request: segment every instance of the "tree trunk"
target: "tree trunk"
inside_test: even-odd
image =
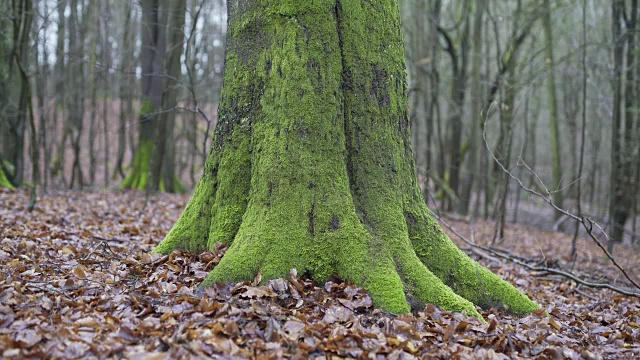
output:
[[[29,85],[23,77],[22,64],[28,65],[31,45],[29,41],[31,30],[32,18],[31,1],[13,1],[6,8],[9,20],[4,24],[3,29],[9,29],[5,34],[0,45],[4,48],[0,52],[6,57],[2,60],[5,68],[2,80],[4,91],[0,125],[0,134],[3,147],[2,150],[4,162],[0,164],[3,168],[5,176],[15,186],[20,186],[24,180],[24,162],[25,132],[31,99],[28,95]]]
[[[463,14],[464,23],[459,46],[458,46],[457,56],[451,59],[458,62],[453,67],[454,71],[451,98],[452,105],[449,111],[449,124],[451,127],[451,135],[448,152],[450,156],[449,161],[449,174],[448,185],[456,199],[451,198],[449,202],[448,210],[453,211],[453,202],[459,197],[459,177],[460,169],[463,159],[463,155],[461,151],[463,128],[464,102],[466,91],[466,87],[468,60],[470,17],[470,2],[466,0],[462,6],[464,7]]]
[[[613,242],[623,242],[625,224],[629,215],[636,216],[633,212],[633,193],[635,189],[634,158],[636,143],[634,143],[634,116],[638,109],[633,106],[637,96],[635,92],[635,43],[635,35],[638,11],[638,0],[631,0],[631,15],[627,21],[624,12],[624,1],[615,1],[614,6],[614,74],[615,78],[614,101],[614,109],[612,149],[612,174],[611,179],[612,187],[610,211],[611,215],[612,236]],[[624,94],[624,104],[622,104],[622,61],[625,40],[627,44],[626,53],[626,78]],[[623,20],[626,24],[626,32],[623,37],[621,31],[621,24]],[[621,105],[624,105],[624,126],[623,124]],[[614,243],[610,242],[610,249]]]
[[[109,40],[109,18],[102,16],[100,18],[100,23],[102,36],[101,59],[103,69],[102,73],[103,99],[102,108],[103,136],[103,180],[105,188],[109,186],[109,158],[110,150],[109,131],[108,127],[109,121],[109,105],[111,101],[110,92],[109,71],[111,68],[111,44]],[[103,13],[110,14],[109,2],[102,2],[101,4]]]
[[[175,121],[175,111],[166,111],[177,106],[177,98],[181,73],[181,57],[184,45],[184,30],[186,7],[186,0],[171,1],[167,9],[169,13],[168,26],[165,72],[167,75],[164,79],[161,109],[166,110],[158,116],[157,131],[152,159],[151,173],[152,177],[151,189],[169,192],[180,192],[184,190],[175,173],[174,127]]]
[[[65,60],[65,50],[66,26],[67,20],[65,14],[67,0],[62,0],[58,3],[57,10],[58,19],[56,50],[56,59],[54,79],[55,83],[54,89],[55,95],[55,101],[53,118],[54,120],[54,133],[50,134],[52,139],[49,143],[54,144],[53,139],[58,138],[57,134],[59,120],[63,125],[60,143],[57,145],[53,159],[48,171],[52,178],[59,176],[64,184],[64,176],[63,172],[64,166],[64,150],[68,129],[67,123],[64,119],[64,114],[63,110],[66,102],[64,88],[66,71]],[[53,144],[50,153],[54,152]]]
[[[49,163],[49,159],[47,135],[47,109],[46,102],[49,67],[49,58],[46,43],[46,41],[40,41],[37,29],[34,29],[35,48],[37,53],[41,47],[42,55],[42,62],[39,61],[39,56],[34,56],[32,60],[36,69],[36,83],[37,105],[39,116],[38,142],[39,148],[38,152],[43,154],[44,159],[42,170],[37,170],[42,178],[42,189],[46,192],[48,185],[48,173],[47,168]],[[42,31],[42,39],[48,39],[49,18],[44,18],[41,25]],[[48,4],[44,1],[44,13],[49,13]]]
[[[427,209],[416,180],[409,132],[404,52],[397,0],[369,2],[361,1],[266,2],[242,0],[229,2],[229,20],[225,79],[214,141],[202,177],[185,211],[155,252],[168,253],[179,247],[194,251],[215,247],[216,242],[232,243],[228,251],[204,282],[207,286],[219,281],[245,281],[262,274],[263,280],[287,276],[292,268],[323,282],[333,273],[364,287],[378,305],[393,313],[405,313],[433,302],[449,310],[480,316],[472,303],[485,307],[503,307],[514,313],[527,313],[538,307],[523,294],[469,258],[449,240]]]
[[[131,99],[132,95],[129,86],[129,79],[133,70],[132,61],[132,37],[130,33],[131,25],[131,13],[132,9],[130,3],[125,1],[122,5],[125,19],[124,24],[122,40],[122,70],[124,74],[120,77],[119,100],[120,107],[119,112],[118,143],[118,149],[114,168],[113,179],[118,175],[124,178],[123,165],[126,147],[126,137],[127,129],[126,122],[132,112]]]
[[[442,138],[440,129],[441,125],[438,98],[440,81],[438,69],[439,53],[439,35],[437,30],[440,26],[441,15],[442,11],[442,0],[435,0],[430,3],[432,3],[432,8],[429,15],[430,21],[430,28],[429,32],[430,44],[430,53],[431,57],[428,87],[429,91],[429,99],[425,100],[428,105],[426,120],[426,150],[425,158],[427,159],[428,165],[426,174],[428,179],[437,179],[434,183],[434,192],[436,194],[444,176],[444,168],[445,164],[443,154]],[[432,156],[432,152],[435,145],[432,144],[434,137],[437,141],[440,152],[438,157],[434,160]],[[428,200],[429,189],[425,187],[423,194],[424,198]]]
[[[12,45],[10,36],[2,36],[0,39],[0,135],[0,162],[0,187],[7,188],[12,188],[14,187],[6,173],[5,168],[8,163],[3,156],[6,152],[4,143],[10,140],[7,135],[9,127],[9,117],[11,113],[11,88],[9,83],[10,73],[11,53]],[[12,29],[11,21],[9,16],[0,16],[0,28],[5,29]],[[11,10],[9,2],[0,4],[0,12],[11,14]]]
[[[624,233],[624,224],[628,215],[625,206],[626,198],[630,195],[625,193],[626,189],[625,182],[622,156],[624,136],[622,131],[623,127],[622,116],[622,79],[624,48],[624,38],[622,34],[622,27],[624,7],[624,0],[614,0],[612,12],[613,18],[612,24],[614,49],[613,110],[612,118],[611,159],[610,196],[609,219],[611,240],[608,244],[608,249],[611,253],[613,249],[614,242],[622,242]]]
[[[166,27],[168,14],[166,4],[167,0],[142,0],[142,22],[141,26],[142,42],[141,58],[142,78],[142,97],[140,113],[140,120],[138,146],[135,153],[131,172],[119,187],[142,190],[147,189],[156,129],[159,113],[161,109],[164,75],[164,59],[166,48]]]
[[[79,17],[77,12],[78,6],[78,0],[71,0],[70,5],[71,8],[69,22],[69,51],[72,56],[68,65],[71,70],[68,74],[69,84],[73,84],[70,93],[68,120],[70,132],[69,133],[74,156],[72,166],[72,172],[69,187],[73,189],[76,180],[81,188],[84,184],[83,175],[80,160],[81,139],[83,131],[84,99],[84,82],[83,49]],[[62,150],[64,153],[64,145]]]
[[[410,37],[409,50],[411,55],[407,57],[413,59],[413,81],[415,90],[410,97],[410,101],[413,100],[413,104],[411,117],[411,124],[412,142],[416,164],[418,178],[424,182],[424,192],[428,192],[428,180],[427,173],[429,162],[427,157],[428,151],[427,137],[428,133],[426,129],[428,106],[430,96],[429,92],[428,71],[430,64],[429,49],[425,41],[428,37],[428,33],[425,28],[427,17],[427,2],[418,0],[415,4],[415,10],[411,12],[414,25],[414,34]]]
[[[89,138],[90,140],[88,145],[89,159],[89,180],[90,184],[94,185],[97,166],[97,160],[96,147],[98,146],[96,137],[97,131],[96,127],[98,107],[97,101],[98,83],[98,59],[97,55],[98,47],[98,7],[101,5],[97,2],[93,1],[88,4],[86,19],[82,20],[86,22],[86,30],[84,26],[81,39],[89,38],[87,52],[88,50],[89,64],[88,71],[89,79],[90,93]]]
[[[563,197],[562,192],[558,190],[561,188],[562,170],[560,156],[561,152],[559,140],[560,140],[559,129],[555,77],[553,50],[553,40],[551,20],[551,10],[549,0],[544,0],[544,14],[542,18],[543,22],[545,41],[545,60],[547,71],[547,86],[549,106],[549,118],[552,164],[553,184],[548,188],[553,191],[553,203],[560,208],[563,208]],[[558,219],[562,214],[556,211],[553,216]]]
[[[469,169],[468,176],[464,179],[463,184],[459,194],[458,212],[464,215],[468,214],[470,201],[476,173],[479,171],[481,148],[477,148],[481,141],[482,117],[482,108],[483,104],[482,97],[481,66],[483,61],[482,54],[483,43],[482,42],[482,28],[485,0],[480,0],[476,2],[475,7],[473,30],[473,48],[471,70],[471,99],[472,103],[471,108],[469,140],[467,168]]]

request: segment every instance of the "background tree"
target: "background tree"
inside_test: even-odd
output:
[[[171,1],[168,7],[169,15],[167,26],[167,51],[165,63],[165,71],[167,75],[164,79],[161,103],[162,113],[158,116],[157,130],[151,168],[152,181],[150,185],[152,189],[172,192],[185,191],[177,178],[175,171],[174,129],[176,111],[166,111],[173,108],[177,105],[177,97],[180,84],[181,66],[182,64],[180,60],[182,56],[185,36],[184,31],[186,4],[186,0]]]
[[[142,0],[142,10],[141,35],[142,40],[141,59],[141,69],[142,73],[141,92],[142,97],[141,104],[138,143],[130,173],[121,184],[121,188],[131,188],[143,190],[147,188],[158,117],[158,113],[162,111],[162,97],[164,77],[165,55],[167,44],[167,23],[169,15],[168,2],[164,0]]]
[[[547,81],[548,103],[552,164],[553,174],[553,181],[551,189],[554,190],[553,197],[554,201],[559,207],[563,208],[563,196],[560,190],[562,187],[562,174],[560,138],[558,111],[556,92],[555,71],[553,49],[553,38],[550,0],[544,0],[544,13],[542,20],[544,29],[545,47],[545,59],[547,74]],[[556,217],[561,216],[556,211]]]
[[[627,11],[625,2],[621,0],[614,0],[612,4],[614,54],[613,107],[613,128],[611,139],[611,171],[610,220],[612,237],[615,242],[622,242],[624,235],[624,226],[630,214],[635,217],[633,205],[634,193],[636,188],[634,166],[637,166],[638,138],[637,134],[638,126],[637,122],[638,102],[637,84],[635,80],[636,67],[635,60],[635,51],[637,32],[638,0],[631,0],[631,8]],[[609,251],[613,248],[613,241],[609,245]],[[626,65],[623,61],[626,50]],[[627,19],[626,13],[631,14]],[[623,93],[623,79],[625,84]]]
[[[470,220],[481,216],[496,223],[496,241],[505,223],[512,222],[547,229],[558,228],[567,218],[536,201],[507,179],[491,154],[536,190],[554,192],[555,202],[602,223],[623,243],[632,243],[640,237],[638,209],[639,195],[638,121],[637,0],[593,1],[479,1],[401,0],[409,80],[409,114],[411,121],[411,139],[422,196],[449,214],[455,210]],[[87,0],[31,0],[30,23],[19,45],[14,38],[14,10],[26,2],[10,0],[0,4],[0,55],[4,60],[0,66],[0,180],[4,187],[34,183],[34,175],[42,174],[36,183],[40,191],[72,187],[102,188],[117,184],[145,183],[144,189],[174,191],[192,188],[203,169],[213,130],[217,125],[217,105],[220,99],[226,30],[226,9],[223,1],[186,0],[182,11],[167,10],[163,26],[166,44],[157,73],[148,70],[149,47],[142,37],[144,5],[177,6],[175,2],[98,2]],[[27,48],[20,54],[31,92],[36,140],[31,140],[30,112],[19,109],[23,83],[11,50]],[[136,153],[146,136],[151,144],[145,170],[136,170],[141,163]],[[147,117],[140,114],[150,109],[142,84],[152,83],[157,101]],[[584,92],[579,80],[588,75],[584,105],[576,94]],[[34,163],[32,142],[43,154]],[[549,75],[553,75],[555,101],[551,99]],[[184,26],[171,25],[179,16],[184,13]],[[583,40],[581,31],[583,15],[588,32]],[[557,127],[557,139],[550,135]],[[584,151],[581,171],[579,158]],[[579,121],[586,112],[586,122]]]
[[[28,70],[27,70],[30,57],[30,40],[33,15],[31,1],[23,0],[16,0],[4,4],[8,19],[3,20],[3,28],[10,29],[0,43],[0,55],[4,56],[2,68],[2,102],[2,121],[0,121],[0,133],[2,134],[3,154],[0,159],[3,159],[1,178],[7,178],[12,185],[17,186],[23,184],[25,161],[24,155],[25,143],[25,131],[29,123],[28,119],[31,114],[31,95]]]

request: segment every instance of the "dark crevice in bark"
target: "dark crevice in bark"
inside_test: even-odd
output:
[[[312,237],[316,236],[315,235],[315,230],[314,219],[315,213],[314,215],[315,209],[315,203],[312,203],[311,208],[308,214],[309,219],[308,232],[311,236]]]
[[[333,215],[332,218],[330,226],[330,231],[336,231],[340,229],[340,219],[335,215]]]
[[[377,101],[379,107],[385,107],[390,105],[390,98],[385,83],[385,79],[387,75],[384,70],[380,69],[378,66],[374,66],[373,71],[373,80],[371,86],[371,94]]]

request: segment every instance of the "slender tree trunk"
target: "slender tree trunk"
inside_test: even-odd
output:
[[[457,200],[460,193],[460,186],[459,181],[460,167],[463,160],[461,150],[462,144],[463,126],[464,104],[465,99],[468,61],[470,16],[470,1],[467,0],[464,4],[463,16],[464,22],[460,43],[458,47],[458,64],[454,68],[457,70],[453,76],[452,92],[451,97],[453,106],[450,110],[450,116],[449,123],[451,127],[451,137],[450,146],[448,152],[450,156],[449,161],[449,178],[448,185]],[[448,210],[453,211],[454,199],[450,199]]]
[[[583,73],[582,80],[582,96],[581,127],[580,148],[577,176],[577,210],[579,215],[583,217],[582,202],[582,179],[585,144],[585,138],[587,123],[587,83],[588,75],[586,55],[587,53],[587,29],[586,22],[587,0],[583,0],[582,9],[582,41],[583,45],[582,56],[582,69]],[[581,224],[577,222],[572,241],[571,256],[576,256],[577,252],[577,240],[579,233]]]
[[[64,151],[68,130],[68,124],[65,119],[64,108],[65,110],[66,99],[64,86],[66,77],[66,68],[65,63],[66,55],[65,51],[66,27],[67,19],[65,15],[65,11],[67,7],[67,0],[62,0],[58,3],[57,12],[58,26],[57,31],[56,54],[56,59],[54,79],[54,83],[55,100],[53,112],[54,123],[53,127],[54,131],[51,135],[51,141],[52,147],[49,153],[55,154],[48,171],[52,178],[52,180],[59,177],[64,185],[65,182],[64,177]],[[53,146],[59,135],[60,141],[54,149]],[[59,128],[59,123],[62,123],[62,133],[58,134]]]
[[[428,81],[428,71],[429,63],[432,59],[429,58],[429,48],[424,40],[428,37],[426,25],[429,11],[427,9],[427,2],[418,0],[415,4],[415,11],[411,13],[414,24],[414,33],[410,40],[410,56],[413,60],[414,78],[414,91],[412,96],[414,105],[411,118],[412,136],[412,140],[418,175],[424,182],[424,191],[427,191],[428,184],[427,173],[428,164],[426,139],[429,134],[426,129],[427,116],[429,96]]]
[[[624,0],[613,0],[612,18],[612,27],[614,50],[613,110],[611,148],[611,164],[609,220],[611,239],[608,244],[608,249],[611,253],[613,249],[614,242],[622,242],[624,233],[623,231],[626,220],[627,214],[625,207],[626,190],[622,156],[624,136],[623,130],[622,105],[622,80],[624,49],[624,37],[622,33],[622,27],[624,7]]]
[[[438,98],[439,96],[439,86],[440,82],[438,65],[439,55],[439,35],[437,30],[440,26],[440,20],[442,8],[442,0],[434,0],[432,4],[430,31],[429,30],[431,51],[430,52],[432,58],[431,62],[429,78],[429,92],[430,98],[428,103],[427,120],[426,126],[427,130],[427,144],[425,157],[428,159],[429,165],[427,172],[427,176],[431,179],[436,178],[434,185],[434,193],[437,194],[444,177],[445,168],[444,155],[444,148],[442,144],[442,138],[441,123]],[[432,143],[434,138],[437,142],[440,156],[433,160],[432,152],[436,144]],[[428,199],[428,190],[423,192],[424,199]]]
[[[632,211],[632,194],[635,189],[634,156],[636,144],[634,142],[634,116],[638,109],[633,106],[637,102],[635,88],[635,45],[635,36],[638,12],[638,0],[631,0],[631,13],[628,21],[624,15],[625,7],[624,0],[614,1],[614,74],[615,78],[614,99],[614,117],[613,121],[614,127],[612,133],[612,174],[611,179],[612,187],[610,211],[612,231],[612,241],[608,247],[612,248],[614,242],[622,242],[624,237],[624,230],[626,221]],[[627,45],[626,52],[626,72],[623,68],[624,41]],[[623,71],[625,71],[625,78],[624,103],[622,97],[622,83]],[[623,20],[626,24],[626,32],[623,34],[621,29]],[[624,123],[623,118],[621,106],[624,106]]]
[[[167,38],[167,45],[165,69],[167,76],[164,80],[161,108],[166,110],[158,116],[157,132],[151,167],[152,181],[150,185],[151,189],[170,192],[182,191],[182,187],[175,173],[174,128],[176,111],[165,111],[173,108],[177,105],[178,85],[174,79],[180,80],[182,63],[180,61],[183,52],[185,35],[184,30],[186,6],[186,0],[172,1],[166,10],[169,12]]]
[[[547,86],[549,109],[549,119],[552,163],[553,184],[548,188],[553,191],[553,201],[558,207],[563,208],[563,194],[559,190],[562,186],[561,148],[560,145],[559,122],[557,104],[553,48],[553,41],[550,0],[544,0],[544,14],[542,18],[545,41],[545,60],[547,71]],[[557,220],[561,216],[561,212],[554,212],[554,216]]]
[[[482,52],[483,45],[482,40],[482,27],[485,4],[485,0],[478,0],[475,4],[472,47],[473,46],[471,69],[471,109],[469,139],[467,169],[469,169],[468,176],[466,177],[460,190],[460,200],[458,204],[458,212],[464,215],[468,214],[470,201],[475,178],[480,168],[480,161],[481,148],[478,148],[481,139],[482,121],[482,110],[483,104],[482,97],[481,66],[483,61]]]
[[[499,151],[501,155],[500,160],[507,168],[510,168],[513,138],[513,131],[516,111],[515,107],[516,89],[514,85],[517,80],[513,66],[508,72],[507,81],[510,86],[506,86],[504,98],[501,102],[500,117],[500,130],[502,141],[500,145]],[[498,178],[501,180],[502,192],[499,196],[499,204],[497,208],[498,221],[497,230],[494,236],[493,243],[497,240],[502,241],[504,238],[504,232],[506,221],[506,209],[509,191],[510,178],[503,172]]]
[[[110,82],[110,76],[109,71],[111,67],[111,59],[110,48],[108,19],[104,16],[100,16],[100,20],[102,37],[102,60],[101,60],[103,67],[102,75],[103,79],[102,85],[104,90],[102,108],[103,132],[103,179],[105,188],[109,186],[109,160],[110,156],[109,123],[109,104],[111,103]],[[105,7],[101,11],[106,14],[111,14],[110,3],[108,2],[102,2],[101,5]]]
[[[189,165],[189,177],[192,184],[196,184],[196,165],[200,165],[198,154],[202,153],[202,151],[198,150],[198,115],[194,112],[188,115],[188,122],[185,126],[188,140]],[[196,44],[195,37],[191,42],[186,44],[188,53],[190,57],[188,60],[189,71],[194,77],[192,86],[196,86],[197,82],[196,71],[197,57],[200,49]],[[192,1],[191,3],[190,14],[197,14],[197,1]],[[195,29],[199,20],[193,15],[190,20],[191,22],[191,27]],[[196,99],[191,98],[189,102],[194,108],[196,104]]]
[[[95,185],[95,176],[97,168],[97,156],[96,152],[97,142],[96,136],[97,130],[96,128],[98,108],[97,99],[98,85],[98,58],[97,54],[98,48],[98,12],[100,4],[96,1],[92,1],[88,4],[88,8],[83,18],[83,24],[86,24],[81,33],[81,40],[83,41],[88,37],[88,47],[86,50],[89,54],[89,62],[88,66],[90,94],[89,134],[88,150],[89,154],[89,181],[91,185]]]
[[[69,187],[73,188],[77,180],[79,187],[84,185],[83,175],[80,161],[81,139],[83,131],[84,103],[84,81],[83,50],[78,11],[78,0],[71,0],[70,4],[71,8],[69,22],[69,51],[72,57],[69,66],[71,70],[68,75],[69,79],[69,84],[74,84],[70,91],[69,112],[68,116],[69,128],[69,132],[73,153],[72,173]]]
[[[133,71],[132,62],[131,33],[131,14],[132,10],[130,2],[123,2],[124,14],[125,19],[124,23],[122,41],[122,74],[119,79],[120,83],[119,94],[119,107],[118,148],[114,168],[113,179],[118,175],[124,179],[125,175],[123,169],[123,165],[126,148],[127,120],[132,112],[131,99],[132,95],[129,89],[130,85],[129,80]]]
[[[31,50],[30,37],[32,28],[34,9],[31,0],[16,0],[12,2],[13,38],[14,47],[12,51],[13,58],[12,63],[20,79],[20,95],[18,111],[24,122],[26,122],[28,118],[30,138],[30,154],[32,167],[31,174],[31,183],[30,198],[28,209],[30,211],[34,210],[36,199],[36,191],[39,181],[39,155],[33,107],[31,85],[27,70],[31,54]]]
[[[162,99],[164,76],[164,60],[166,48],[166,28],[168,13],[166,3],[171,0],[142,0],[142,7],[143,16],[141,25],[142,41],[141,59],[142,79],[142,89],[138,143],[131,171],[119,187],[145,190],[149,185],[149,177],[156,130],[158,123],[158,114],[162,112]]]
[[[42,42],[38,40],[37,31],[35,37],[37,45],[33,48],[38,49],[40,44],[42,55],[42,63],[39,63],[38,56],[34,56],[36,69],[37,85],[36,91],[37,95],[37,103],[39,118],[39,123],[38,142],[40,147],[38,151],[43,154],[44,160],[42,168],[39,173],[42,178],[42,189],[46,192],[48,185],[49,174],[47,170],[49,163],[49,159],[47,129],[47,120],[48,116],[47,111],[47,91],[49,71],[49,59],[46,41]],[[43,39],[48,39],[49,19],[45,18],[42,25]],[[48,2],[43,2],[44,13],[49,13]]]

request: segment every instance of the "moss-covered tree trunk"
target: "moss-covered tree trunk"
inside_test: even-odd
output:
[[[142,12],[141,34],[142,42],[141,61],[142,77],[141,81],[142,93],[138,139],[138,143],[131,168],[129,173],[120,186],[122,188],[145,190],[149,184],[149,178],[154,141],[158,118],[161,113],[164,74],[164,62],[166,47],[166,30],[168,14],[167,0],[141,0]]]
[[[230,0],[226,68],[218,123],[212,147],[201,179],[181,218],[154,252],[167,253],[179,247],[194,251],[214,247],[217,241],[231,243],[229,250],[203,284],[251,280],[260,272],[263,279],[286,277],[292,267],[321,281],[333,273],[364,287],[379,306],[398,314],[432,303],[478,316],[474,305],[504,307],[515,313],[525,313],[537,308],[526,296],[466,256],[446,236],[425,205],[416,180],[408,125],[405,62],[397,0],[363,1],[272,1]]]
[[[177,105],[178,93],[182,85],[179,81],[181,76],[181,68],[182,64],[180,60],[183,53],[185,35],[184,30],[186,7],[186,0],[172,0],[167,2],[168,15],[167,26],[167,45],[165,61],[165,71],[167,75],[163,80],[162,109],[171,109]],[[175,170],[175,148],[174,143],[175,111],[163,111],[158,118],[154,150],[151,162],[151,189],[170,192],[185,192],[177,178]]]
[[[183,192],[184,188],[175,174],[174,139],[175,110],[181,74],[180,58],[184,42],[185,0],[143,0],[142,38],[141,66],[142,70],[142,103],[140,114],[139,139],[131,171],[120,186],[122,188],[129,188],[141,190],[149,189],[154,191]]]
[[[10,182],[5,173],[2,165],[3,161],[1,157],[0,158],[0,188],[8,188],[13,189],[14,187],[12,183]]]

